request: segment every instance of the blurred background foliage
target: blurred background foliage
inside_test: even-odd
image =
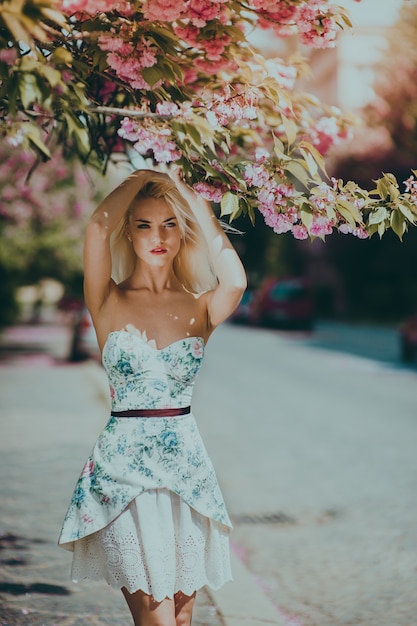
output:
[[[0,326],[12,323],[18,313],[14,295],[17,287],[37,283],[47,276],[64,284],[69,295],[82,297],[82,258],[83,236],[86,220],[97,202],[98,194],[93,183],[92,175],[77,161],[65,160],[59,148],[55,151],[54,158],[45,163],[37,163],[35,155],[24,150],[3,145],[0,149],[0,303]],[[97,173],[93,175],[97,184]]]

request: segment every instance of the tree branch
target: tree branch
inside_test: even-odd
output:
[[[91,113],[100,113],[125,117],[130,117],[140,119],[144,119],[148,118],[155,119],[162,119],[167,120],[174,119],[175,115],[166,115],[150,112],[128,109],[115,107],[103,106],[97,106],[93,107],[89,107],[88,110]]]

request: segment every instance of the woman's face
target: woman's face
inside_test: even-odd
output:
[[[177,219],[171,207],[163,198],[145,198],[137,201],[130,213],[126,233],[132,240],[132,245],[136,254],[142,261],[155,266],[162,266],[173,261],[181,246],[181,234]]]

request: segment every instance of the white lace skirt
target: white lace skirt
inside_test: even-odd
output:
[[[112,587],[119,588],[125,587],[130,593],[140,590],[160,601],[180,591],[189,596],[206,584],[216,590],[232,578],[230,562],[228,528],[204,516],[193,509],[176,494],[166,489],[152,489],[144,492],[134,499],[121,514],[105,528],[74,542],[74,552],[72,568],[72,581],[77,582],[85,578],[96,580],[105,579]]]

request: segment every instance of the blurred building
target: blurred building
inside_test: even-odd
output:
[[[352,0],[342,0],[337,3],[349,11],[353,25],[353,31],[346,30],[339,35],[338,44],[335,48],[324,50],[304,50],[304,54],[309,58],[313,71],[313,78],[308,85],[309,90],[314,92],[321,100],[329,104],[336,105],[344,111],[350,111],[359,109],[373,99],[374,66],[381,58],[384,52],[386,41],[386,30],[398,20],[401,7],[408,0],[363,0],[359,3]]]

